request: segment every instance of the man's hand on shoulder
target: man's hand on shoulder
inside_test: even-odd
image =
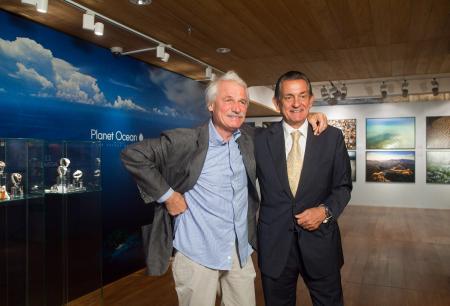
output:
[[[313,129],[314,133],[314,135],[320,135],[328,126],[327,120],[327,116],[323,113],[318,112],[316,113],[309,113],[307,118]]]
[[[175,191],[165,202],[166,207],[168,211],[171,216],[176,216],[182,213],[187,210],[187,204],[183,195]]]

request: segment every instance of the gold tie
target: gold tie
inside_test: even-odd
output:
[[[303,163],[299,143],[299,139],[301,135],[301,131],[295,131],[291,133],[292,139],[292,146],[287,158],[287,169],[289,184],[292,193],[295,197],[297,190],[300,178]]]

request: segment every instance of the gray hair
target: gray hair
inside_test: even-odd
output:
[[[233,81],[245,88],[247,99],[249,98],[248,90],[247,85],[244,80],[242,80],[236,72],[232,71],[228,71],[223,75],[216,79],[211,81],[205,91],[206,104],[208,106],[214,103],[215,100],[217,95],[218,87],[219,83],[223,81]]]
[[[304,80],[306,83],[308,89],[308,93],[311,97],[313,95],[312,86],[310,81],[308,77],[304,73],[297,71],[291,71],[287,72],[278,78],[274,92],[274,97],[275,97],[277,101],[281,101],[282,97],[281,86],[284,81],[293,80]]]

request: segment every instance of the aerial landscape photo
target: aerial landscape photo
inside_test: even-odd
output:
[[[426,125],[427,149],[450,149],[450,116],[436,116],[434,117],[426,117]]]
[[[450,151],[428,151],[427,154],[426,170],[427,174],[426,183],[446,184],[450,184]]]
[[[366,151],[366,182],[415,182],[415,151]]]
[[[415,148],[415,117],[399,117],[397,118],[370,118],[366,119],[366,145],[367,149],[411,149]]]

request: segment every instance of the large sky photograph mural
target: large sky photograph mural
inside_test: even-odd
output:
[[[204,101],[203,84],[166,70],[151,66],[127,56],[115,56],[109,50],[7,13],[0,11],[0,115],[0,138],[35,138],[53,141],[101,141],[102,168],[103,254],[104,279],[106,283],[143,267],[140,227],[151,222],[153,212],[150,206],[144,204],[132,179],[122,166],[119,156],[124,146],[144,138],[157,137],[163,130],[175,128],[196,126],[206,121],[209,117]]]

